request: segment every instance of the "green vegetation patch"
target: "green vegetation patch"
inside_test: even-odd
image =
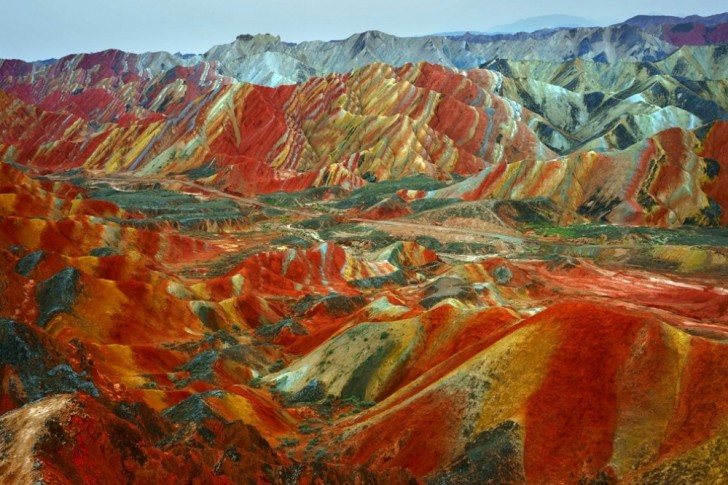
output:
[[[304,220],[296,223],[292,225],[293,227],[307,229],[315,230],[319,230],[328,229],[337,225],[338,223],[336,217],[325,215],[320,217]]]
[[[122,191],[109,187],[102,187],[91,191],[90,198],[114,203],[126,211],[146,215],[146,219],[111,219],[121,224],[143,227],[153,227],[159,223],[170,222],[178,224],[187,229],[194,229],[210,222],[224,223],[229,222],[239,222],[248,219],[251,215],[251,210],[242,208],[235,202],[229,199],[221,198],[201,200],[192,195],[167,190],[159,188],[145,188],[133,191]]]
[[[449,185],[446,182],[434,180],[424,175],[418,175],[410,177],[406,177],[399,180],[391,180],[373,183],[370,183],[363,187],[352,192],[350,196],[333,205],[339,209],[348,209],[356,207],[361,207],[365,208],[370,207],[383,200],[392,196],[398,191],[403,189],[410,190],[419,190],[430,191],[439,189]]]
[[[450,205],[462,202],[460,199],[452,198],[426,198],[422,199],[415,200],[410,203],[410,207],[414,213],[428,211],[441,208],[446,207]]]
[[[728,247],[728,228],[700,227],[687,226],[679,228],[656,228],[637,226],[622,226],[607,224],[579,224],[568,226],[538,225],[527,227],[538,234],[544,236],[556,236],[565,240],[586,239],[592,239],[596,242],[603,241],[619,241],[629,237],[632,244],[643,241],[645,245],[660,245],[664,244],[693,246],[716,247]]]
[[[302,249],[306,249],[312,246],[312,242],[296,235],[285,235],[272,240],[272,244],[278,246],[284,246],[297,248]]]
[[[269,194],[261,195],[257,197],[262,203],[288,208],[293,207],[301,207],[311,203],[326,201],[331,199],[338,200],[347,197],[351,192],[338,186],[331,187],[327,186],[325,187],[314,187],[298,192],[277,192]]]
[[[369,245],[369,249],[373,251],[385,248],[399,240],[388,233],[363,224],[341,224],[319,231],[319,235],[323,240],[331,242],[341,246],[349,246],[357,242],[366,241]]]
[[[467,255],[486,254],[496,253],[497,251],[495,247],[487,243],[465,242],[449,242],[444,244],[438,252],[453,254]]]
[[[211,262],[208,266],[209,271],[208,276],[212,278],[223,276],[232,270],[242,262],[249,257],[262,252],[270,251],[270,246],[256,245],[234,253],[224,254],[217,259]]]
[[[41,327],[45,327],[58,313],[71,313],[75,301],[80,292],[80,271],[74,267],[66,267],[51,277],[39,283],[36,287],[35,293],[36,301],[38,305],[39,314],[36,324]]]
[[[181,175],[183,175],[190,179],[195,180],[203,178],[211,177],[219,172],[219,168],[213,163],[208,163],[208,164],[192,169],[182,172]]]

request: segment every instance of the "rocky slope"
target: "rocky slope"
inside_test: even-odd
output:
[[[703,149],[704,145],[725,147],[728,124],[721,122],[702,132],[707,137],[701,141],[692,133],[675,128],[663,132],[624,151],[606,154],[589,151],[550,161],[522,161],[483,170],[480,174],[448,187],[428,192],[403,190],[399,195],[402,199],[435,198],[474,200],[485,198],[521,200],[545,198],[556,203],[562,210],[561,224],[573,222],[574,212],[593,220],[600,220],[618,224],[672,226],[685,224],[712,225],[725,225],[728,220],[725,209],[719,202],[711,197],[717,195],[714,187],[723,186],[725,178],[724,171],[728,159],[724,150],[717,153]]]
[[[377,31],[364,32],[339,41],[314,41],[291,45],[283,42],[277,37],[266,35],[240,37],[233,43],[214,47],[203,55],[203,60],[220,62],[224,74],[236,76],[240,80],[255,82],[265,79],[248,76],[245,67],[253,63],[261,66],[261,60],[274,69],[285,59],[285,66],[306,65],[308,70],[298,70],[295,78],[288,77],[287,82],[299,82],[302,76],[312,73],[320,74],[342,72],[376,62],[381,62],[397,66],[407,63],[426,62],[462,69],[474,68],[497,57],[518,60],[543,60],[560,61],[578,57],[608,62],[620,59],[640,61],[652,61],[663,57],[676,49],[672,45],[637,28],[626,25],[602,28],[560,29],[522,35],[435,37],[401,38]],[[275,52],[279,64],[273,64],[266,57]],[[281,70],[274,73],[281,79],[287,74]]]
[[[561,63],[498,60],[484,65],[486,69],[500,72],[506,76],[499,94],[517,102],[545,119],[533,122],[532,126],[546,144],[562,152],[591,148],[599,150],[623,149],[664,129],[675,127],[692,129],[710,121],[728,119],[726,100],[726,79],[728,74],[723,67],[726,53],[722,47],[694,48],[683,47],[665,59],[655,63],[636,63],[620,62],[608,64],[578,60]]]
[[[162,479],[216,483],[470,483],[474,481],[521,483],[595,480],[634,483],[675,480],[703,483],[724,481],[725,442],[728,423],[726,353],[728,294],[721,284],[695,280],[706,268],[724,274],[727,255],[721,245],[714,246],[713,263],[682,268],[683,274],[656,272],[648,267],[612,266],[625,242],[601,246],[612,267],[581,258],[554,256],[549,242],[539,251],[516,236],[487,256],[466,248],[468,256],[454,257],[455,246],[434,251],[411,240],[387,242],[387,236],[359,236],[369,247],[317,242],[326,232],[310,230],[313,214],[240,202],[252,212],[224,227],[212,223],[220,208],[210,210],[217,195],[201,187],[185,189],[198,195],[180,199],[179,192],[149,191],[137,180],[113,182],[112,188],[31,178],[6,164],[1,164],[1,195],[0,392],[0,478],[12,482],[95,483],[106,480],[139,483]],[[172,223],[162,212],[177,206],[177,222],[196,215],[209,223],[205,234]],[[653,250],[681,251],[695,260],[695,249],[668,244],[655,249],[636,243],[634,255]],[[342,221],[333,226],[338,233],[360,231]],[[497,256],[525,250],[532,257]],[[302,228],[298,239],[291,238],[291,225]],[[419,241],[438,249],[432,236]],[[98,198],[121,201],[127,210]],[[422,222],[417,236],[429,232]]]
[[[726,477],[728,426],[728,114],[725,45],[676,47],[644,26],[560,30],[498,38],[404,39],[369,32],[340,42],[288,45],[271,36],[245,37],[195,58],[107,51],[38,64],[3,61],[0,70],[0,483],[92,483],[120,482],[445,484],[498,483],[723,483]],[[277,88],[239,82],[250,78]],[[514,55],[494,59],[490,49]]]
[[[683,48],[659,63],[597,63],[580,60],[561,63],[494,60],[483,69],[459,71],[424,63],[396,68],[376,62],[347,74],[313,78],[298,85],[271,88],[241,83],[215,73],[215,63],[189,68],[177,67],[156,75],[137,69],[128,54],[118,53],[68,62],[63,69],[40,76],[19,70],[3,79],[0,94],[0,154],[4,159],[43,170],[83,170],[106,173],[131,173],[151,177],[189,174],[215,188],[247,196],[284,190],[296,191],[315,186],[340,186],[350,191],[369,183],[420,174],[442,180],[478,174],[493,182],[489,173],[523,177],[526,184],[515,191],[512,179],[498,192],[484,191],[464,197],[549,197],[567,213],[577,211],[593,219],[607,218],[611,222],[656,225],[725,224],[723,199],[706,195],[706,185],[712,184],[714,159],[700,157],[700,140],[689,133],[704,124],[728,118],[724,64],[726,52],[717,47]],[[662,163],[688,177],[656,176]],[[689,188],[689,196],[670,195],[678,184]],[[561,179],[579,181],[576,189]]]
[[[728,14],[724,13],[705,17],[694,15],[685,17],[659,16],[637,16],[626,20],[624,24],[643,29],[656,35],[676,46],[691,45],[705,45],[725,43],[728,39]]]
[[[440,178],[453,173],[470,174],[490,164],[529,158],[548,158],[554,155],[521,120],[521,108],[493,92],[499,78],[493,75],[473,82],[458,73],[428,64],[408,65],[398,69],[374,63],[351,74],[312,79],[300,85],[274,89],[217,79],[207,84],[194,78],[188,70],[175,70],[147,81],[134,80],[116,88],[101,88],[97,85],[118,82],[117,76],[75,84],[52,77],[40,82],[13,84],[2,97],[2,158],[37,167],[70,168],[160,174],[177,173],[212,165],[216,174],[212,183],[245,194],[322,185],[361,186],[366,175],[380,180],[421,173]]]

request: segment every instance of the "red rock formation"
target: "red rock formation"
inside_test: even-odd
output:
[[[223,483],[253,480],[281,483],[293,478],[314,483],[412,483],[416,480],[470,481],[487,476],[499,481],[544,482],[607,479],[640,481],[654,476],[719,478],[728,422],[725,346],[719,342],[728,335],[728,293],[718,286],[631,269],[610,270],[578,259],[569,264],[488,257],[473,263],[444,262],[436,253],[411,242],[400,242],[364,257],[328,242],[306,249],[275,250],[253,254],[216,279],[182,276],[177,268],[220,254],[224,240],[194,240],[165,228],[155,231],[127,228],[137,217],[109,203],[79,205],[85,189],[31,178],[5,164],[0,171],[1,224],[0,281],[0,433],[24,438],[0,441],[0,453],[23,458],[0,463],[0,475],[5,482],[32,479],[87,482],[102,480],[200,479]],[[718,142],[722,124],[707,132],[700,154],[723,162]],[[83,213],[82,207],[116,217],[117,223]],[[93,252],[104,245],[114,254]]]
[[[6,158],[47,170],[81,167],[111,171],[134,171],[163,174],[183,172],[212,162],[219,172],[210,181],[228,190],[246,194],[298,190],[314,185],[341,185],[355,189],[363,184],[362,175],[371,174],[380,180],[418,173],[447,177],[449,172],[470,174],[492,163],[553,155],[518,118],[512,106],[492,91],[493,86],[480,78],[477,83],[451,70],[425,64],[404,66],[400,70],[376,63],[345,76],[335,75],[311,80],[300,85],[271,88],[239,84],[206,75],[214,66],[200,65],[193,69],[177,67],[163,75],[133,79],[120,79],[120,65],[131,62],[110,53],[105,57],[63,60],[42,79],[9,78],[0,102],[0,117],[6,123],[0,132],[0,150]]]
[[[721,139],[726,123],[717,121],[709,133],[705,148],[693,133],[676,128],[664,131],[651,138],[624,151],[607,153],[581,152],[550,161],[526,160],[490,168],[457,184],[428,193],[421,191],[400,191],[399,196],[407,200],[426,198],[460,198],[466,201],[485,199],[528,199],[546,196],[564,210],[562,222],[571,223],[569,213],[576,213],[594,219],[620,224],[663,226],[679,226],[686,223],[702,225],[724,225],[728,207],[724,196],[716,189],[723,186],[724,171],[720,169],[724,143]]]

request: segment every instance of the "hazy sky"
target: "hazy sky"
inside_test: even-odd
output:
[[[202,53],[214,45],[231,42],[240,33],[270,33],[279,35],[287,41],[342,39],[359,32],[375,29],[402,36],[462,30],[480,31],[528,17],[552,14],[566,14],[585,17],[604,24],[616,22],[644,12],[674,15],[708,15],[728,10],[725,0],[617,0],[596,2],[581,0],[506,0],[490,1],[466,0],[187,0],[0,0],[0,58],[43,59],[74,53],[117,48],[134,52],[165,50],[172,52]]]

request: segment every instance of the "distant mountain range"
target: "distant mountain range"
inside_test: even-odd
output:
[[[684,17],[653,15],[640,15],[630,18],[622,23],[641,28],[646,28],[667,25],[674,25],[690,23],[698,23],[707,26],[714,26],[728,22],[728,12],[704,17],[697,15],[692,15]]]
[[[437,36],[454,37],[466,35],[481,35],[531,33],[541,30],[548,29],[598,27],[599,23],[593,20],[583,17],[559,14],[530,17],[518,20],[512,23],[496,25],[481,31],[457,31],[431,34]],[[728,22],[728,12],[705,17],[694,15],[684,17],[655,15],[639,15],[614,25],[624,24],[643,29],[649,29],[654,27],[673,26],[680,24],[696,23],[711,27]]]
[[[455,37],[467,35],[480,35],[484,36],[498,34],[532,33],[540,30],[549,29],[599,27],[599,22],[583,17],[559,14],[548,15],[531,17],[518,20],[512,23],[496,25],[481,31],[457,31],[432,34],[436,36]],[[728,12],[704,17],[697,15],[692,15],[684,17],[655,15],[638,15],[616,25],[624,24],[643,29],[651,29],[657,27],[674,26],[684,24],[701,24],[707,27],[713,27],[728,22]],[[686,25],[681,28],[687,29]]]
[[[592,20],[582,17],[566,15],[546,15],[522,19],[512,23],[494,26],[488,29],[487,32],[492,33],[508,33],[529,32],[544,29],[584,27],[595,27],[599,25]]]
[[[728,42],[728,13],[709,17],[636,17],[625,22],[607,27],[577,27],[545,29],[530,33],[502,34],[458,33],[447,36],[438,35],[403,38],[376,31],[360,33],[343,40],[288,43],[273,35],[241,35],[231,43],[215,46],[203,54],[171,54],[164,52],[152,52],[133,56],[135,64],[128,67],[144,76],[153,76],[178,66],[191,67],[207,63],[220,75],[251,83],[273,86],[298,83],[315,76],[346,72],[376,62],[399,66],[408,63],[427,62],[457,69],[477,68],[496,59],[562,62],[577,58],[610,63],[619,61],[654,62],[665,58],[683,45],[710,45]],[[62,66],[88,63],[91,58],[85,53],[52,60],[30,63],[22,61],[0,61],[0,83],[7,82],[9,76],[25,75],[38,76]],[[582,21],[575,17],[555,16],[530,19],[518,25],[540,25]],[[124,53],[110,54],[99,53],[103,56],[126,58]]]
[[[565,15],[546,15],[521,19],[512,23],[494,26],[482,31],[461,31],[432,34],[438,36],[453,37],[462,36],[467,34],[476,35],[503,34],[513,34],[521,32],[533,32],[544,29],[582,27],[594,27],[599,25],[595,22],[587,18]]]

